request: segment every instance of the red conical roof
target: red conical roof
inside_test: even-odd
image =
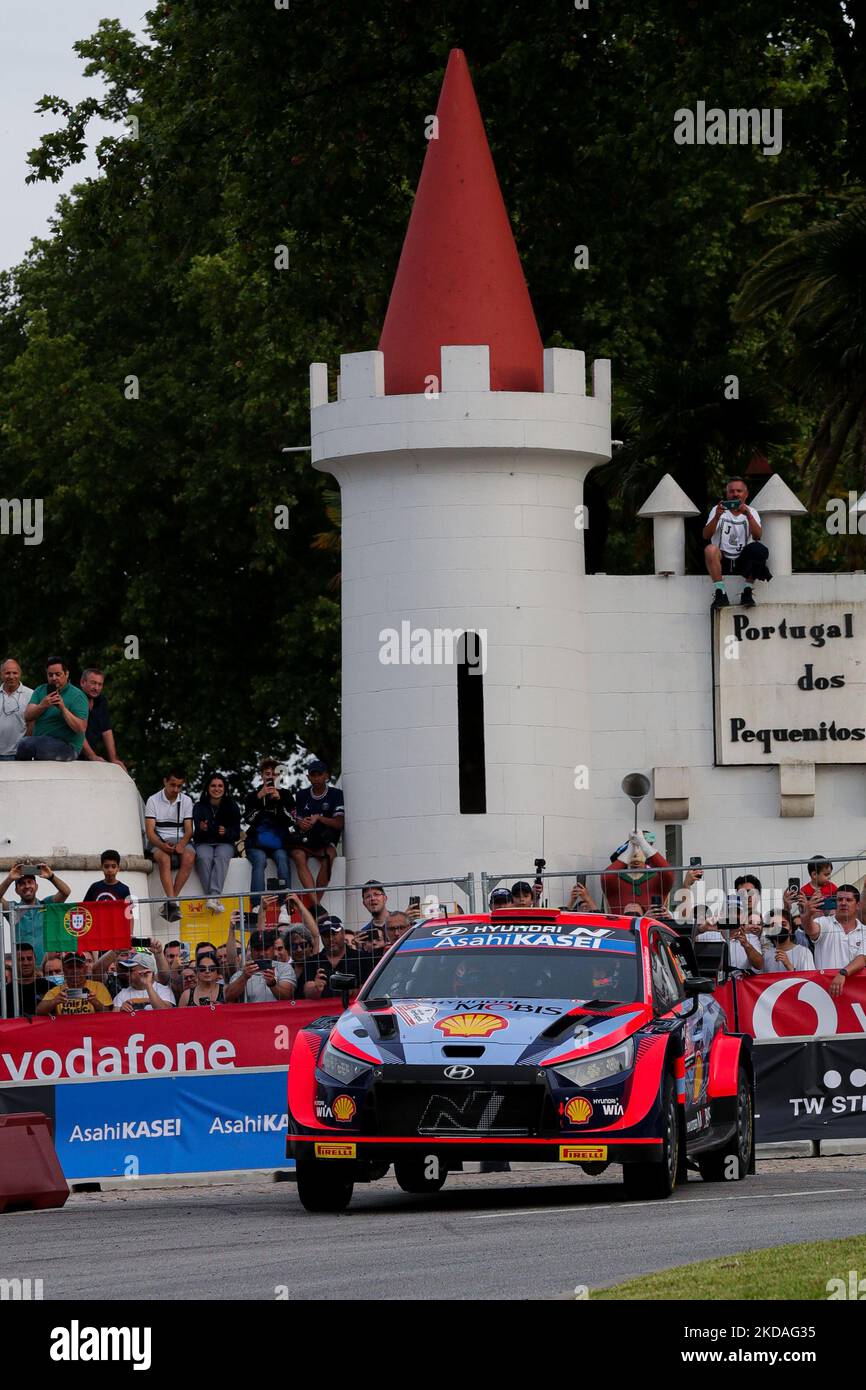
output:
[[[543,348],[463,51],[451,51],[437,109],[438,137],[429,142],[379,344],[384,356],[386,394],[423,393],[427,376],[440,376],[440,348],[444,345],[490,345],[491,385],[493,390],[539,391],[543,389]]]

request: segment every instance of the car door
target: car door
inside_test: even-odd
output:
[[[663,932],[652,930],[648,942],[649,947],[654,1013],[662,1017],[681,1013],[686,1002],[684,973]],[[698,1104],[696,1097],[705,1086],[706,1048],[702,1040],[702,1029],[699,1021],[702,1013],[700,1009],[682,1022],[685,1069],[685,1094],[686,1124],[691,1120]]]

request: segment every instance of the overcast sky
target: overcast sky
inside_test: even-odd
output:
[[[41,95],[53,93],[74,103],[89,95],[98,95],[102,85],[98,79],[83,77],[84,61],[72,50],[73,41],[91,36],[101,18],[116,18],[140,37],[144,36],[143,15],[154,6],[154,0],[0,0],[0,268],[7,268],[21,259],[33,236],[44,235],[58,196],[76,182],[98,171],[92,153],[84,163],[76,166],[60,183],[25,184],[28,151],[37,146],[42,134],[63,124],[60,117],[36,115],[34,108]],[[91,150],[103,135],[122,128],[94,121],[88,129],[88,144]]]

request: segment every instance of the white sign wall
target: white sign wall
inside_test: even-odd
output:
[[[714,637],[716,762],[724,765],[805,763],[866,763],[866,603],[764,604],[751,609],[725,608],[718,616]]]

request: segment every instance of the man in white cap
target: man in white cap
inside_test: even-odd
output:
[[[170,1009],[176,1004],[170,986],[156,982],[156,960],[150,952],[135,951],[118,957],[119,964],[128,967],[130,984],[114,997],[113,1010],[132,1014],[142,1010]]]

